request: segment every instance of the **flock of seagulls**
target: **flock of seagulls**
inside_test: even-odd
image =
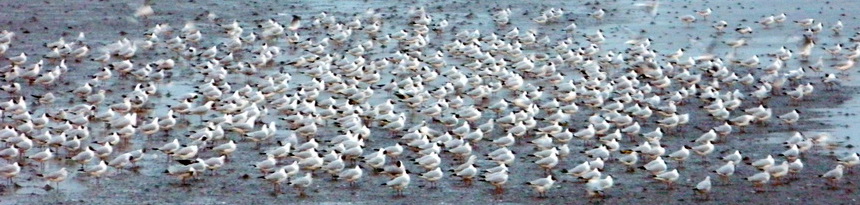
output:
[[[817,19],[794,19],[782,13],[727,31],[730,23],[717,20],[719,12],[706,8],[677,18],[687,29],[713,19],[714,34],[733,39],[712,45],[732,49],[731,54],[695,53],[679,47],[676,51],[655,51],[647,37],[628,40],[623,50],[604,49],[608,37],[600,29],[589,32],[569,20],[572,12],[564,8],[548,8],[534,16],[522,17],[515,8],[493,9],[489,15],[496,30],[488,31],[455,26],[443,17],[419,7],[408,10],[400,30],[383,29],[399,22],[370,11],[346,17],[323,13],[311,16],[292,15],[288,21],[269,19],[259,21],[225,20],[193,22],[177,27],[158,23],[144,33],[97,47],[81,33],[74,40],[63,38],[43,44],[45,53],[13,53],[17,32],[0,31],[0,70],[4,76],[0,86],[7,100],[0,103],[3,124],[0,173],[10,186],[21,180],[44,180],[58,187],[72,176],[91,178],[95,186],[117,174],[136,171],[142,166],[155,166],[183,186],[208,178],[233,177],[221,170],[248,166],[255,171],[239,174],[271,187],[277,195],[285,184],[304,197],[315,183],[343,183],[349,187],[362,186],[389,188],[399,196],[434,188],[442,181],[461,181],[463,187],[492,187],[496,195],[504,195],[506,187],[527,186],[539,197],[552,197],[557,186],[572,186],[588,197],[605,197],[622,181],[645,177],[673,191],[693,174],[692,191],[708,199],[717,186],[738,178],[760,192],[772,184],[784,183],[804,171],[804,156],[839,145],[828,133],[810,134],[795,129],[805,120],[803,102],[837,88],[860,55],[860,44],[853,41],[825,47],[815,43],[822,35],[844,33],[841,20],[828,29]],[[784,46],[766,55],[742,56],[756,30],[783,27],[804,33],[797,49]],[[776,153],[744,153],[729,146],[761,126],[787,133],[784,151]],[[860,161],[857,153],[819,164],[834,167],[818,176],[829,186],[837,189]],[[604,23],[612,11],[596,8],[577,22]],[[538,26],[521,29],[510,22],[514,18],[528,18]],[[544,31],[542,25],[570,23],[560,32]],[[513,172],[515,166],[539,171],[539,177]],[[507,183],[518,177],[530,177],[521,184]],[[627,170],[622,174],[607,174],[610,169]],[[739,169],[755,169],[756,173],[739,173]],[[657,3],[643,5],[656,10]],[[31,172],[36,178],[21,177]]]

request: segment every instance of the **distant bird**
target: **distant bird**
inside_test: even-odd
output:
[[[84,167],[86,168],[81,169],[81,171],[83,171],[89,175],[95,178],[96,178],[96,183],[98,184],[99,183],[99,179],[107,172],[107,166],[104,161],[99,161],[99,163],[95,165]]]
[[[604,9],[600,8],[590,14],[591,17],[595,19],[599,22],[601,22],[603,19],[606,13],[606,11]]]
[[[590,197],[601,197],[605,196],[605,192],[614,185],[614,181],[612,176],[610,175],[602,179],[595,179],[589,180],[586,184],[586,191]]]
[[[312,174],[313,173],[307,172],[304,176],[300,177],[296,177],[292,179],[290,179],[290,185],[292,186],[299,191],[299,196],[302,197],[306,196],[306,194],[305,189],[311,185],[313,181]]]
[[[403,190],[408,187],[408,186],[410,182],[410,175],[407,173],[409,172],[405,172],[381,185],[386,186],[395,190],[396,191],[398,196],[403,196]]]
[[[764,184],[768,183],[768,180],[769,182],[771,176],[767,171],[763,171],[746,178],[746,180],[753,183],[756,190],[757,191],[762,191],[762,188]]]
[[[676,169],[671,170],[673,171],[669,171],[657,174],[654,178],[659,181],[661,181],[667,184],[669,188],[669,189],[673,189],[673,185],[676,180],[680,177],[680,175]]]
[[[697,183],[695,187],[694,188],[694,192],[695,190],[697,194],[705,195],[705,199],[710,199],[710,193],[712,186],[710,179],[710,176],[706,176],[705,179]]]
[[[279,168],[278,170],[274,172],[264,176],[259,177],[268,181],[273,184],[274,189],[274,193],[276,194],[280,193],[280,184],[288,179],[288,175],[287,174],[283,168]]]
[[[692,23],[693,23],[697,20],[696,19],[693,15],[685,15],[678,17],[686,26],[686,27],[690,27]]]
[[[291,31],[295,31],[299,29],[301,26],[301,20],[302,20],[300,16],[296,15],[292,15],[292,19],[287,29]]]
[[[840,164],[841,165],[838,165],[833,169],[819,176],[819,177],[827,179],[828,184],[832,187],[838,187],[838,183],[841,179],[843,176],[843,172],[844,166]]]
[[[59,188],[59,183],[65,180],[68,176],[68,172],[65,167],[63,167],[58,170],[44,174],[37,174],[38,177],[41,177],[51,182],[55,182],[56,184],[55,188]]]
[[[700,10],[696,12],[699,16],[701,16],[705,21],[712,13],[712,12],[711,8],[705,8],[707,9]]]
[[[337,179],[339,180],[343,180],[347,181],[350,185],[350,186],[354,186],[358,180],[362,177],[363,173],[363,171],[357,164],[354,168],[350,169],[346,169],[337,174]]]
[[[735,29],[736,32],[740,34],[751,34],[753,33],[753,29],[751,27],[747,26],[745,27],[739,27]]]
[[[13,186],[13,178],[17,176],[18,176],[19,172],[20,174],[21,168],[16,161],[15,163],[3,165],[4,166],[0,166],[0,176],[2,176],[8,179],[10,187],[12,184]]]
[[[548,177],[536,179],[528,182],[526,184],[533,188],[535,191],[539,193],[539,197],[546,197],[546,193],[553,185],[555,181],[552,176],[553,175],[549,175]]]

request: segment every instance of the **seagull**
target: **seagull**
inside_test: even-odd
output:
[[[728,27],[728,23],[726,21],[722,21],[722,20],[713,24],[712,27],[716,30],[718,34],[722,34],[724,32],[723,30]]]
[[[705,179],[696,184],[696,186],[694,188],[697,194],[701,194],[705,196],[705,199],[709,199],[710,198],[710,194],[709,194],[712,187],[711,181],[710,180],[710,176],[706,176]]]
[[[12,65],[21,65],[25,63],[26,63],[27,59],[28,59],[26,54],[22,52],[18,55],[13,57],[9,57],[8,60],[11,61]]]
[[[403,190],[409,185],[410,181],[410,176],[407,171],[402,173],[398,176],[382,184],[382,186],[386,186],[395,190],[396,191],[398,196],[403,196]]]
[[[348,182],[349,182],[350,186],[355,186],[356,182],[361,178],[363,174],[363,171],[357,164],[354,168],[350,169],[346,169],[342,171],[338,174],[336,175],[338,180],[344,180]]]
[[[841,20],[837,20],[837,22],[833,24],[830,28],[834,35],[836,36],[840,35],[841,31],[843,30],[844,26]]]
[[[680,176],[676,168],[671,171],[663,172],[656,175],[655,175],[654,179],[661,181],[667,184],[669,189],[673,189],[673,184]]]
[[[773,157],[770,155],[768,155],[768,156],[762,159],[759,159],[755,161],[749,163],[749,165],[753,166],[759,169],[760,170],[764,170],[771,166],[775,164]]]
[[[175,159],[179,159],[184,160],[193,158],[197,155],[198,151],[198,146],[196,145],[189,145],[191,146],[187,146],[177,149],[171,156],[177,158]]]
[[[65,167],[63,167],[58,170],[44,174],[37,174],[37,176],[44,178],[51,182],[55,182],[56,184],[55,188],[59,188],[59,183],[63,181],[67,178],[68,174],[68,172]]]
[[[436,182],[441,179],[444,175],[444,173],[442,172],[440,167],[436,167],[436,168],[424,173],[419,175],[419,177],[430,182],[431,187],[436,187]]]
[[[546,193],[553,185],[555,181],[552,176],[553,175],[550,175],[545,178],[541,178],[526,182],[526,184],[533,188],[535,191],[539,193],[539,197],[543,198],[547,197]]]
[[[590,16],[595,19],[599,22],[601,22],[604,17],[606,13],[606,11],[605,10],[601,8],[591,13]]]
[[[274,189],[274,193],[276,194],[280,193],[280,184],[288,179],[288,176],[284,169],[285,168],[279,168],[277,171],[264,176],[259,177],[262,178],[268,181],[273,184]]]
[[[802,159],[797,159],[795,160],[789,164],[789,174],[793,175],[797,175],[803,168],[804,166],[801,160]]]
[[[174,140],[170,142],[165,144],[162,146],[158,148],[155,148],[155,150],[158,150],[164,153],[168,156],[168,161],[169,161],[174,152],[180,148],[180,143],[179,145],[178,139],[174,138]]]
[[[695,12],[700,16],[702,16],[704,20],[708,20],[707,19],[712,13],[712,12],[711,8],[706,8],[706,9]]]
[[[770,179],[771,175],[767,171],[763,171],[746,178],[746,180],[752,182],[757,192],[762,191],[761,189],[763,185],[767,183]]]
[[[690,28],[692,23],[694,23],[696,20],[695,16],[691,15],[684,15],[679,17],[678,18],[689,28]]]
[[[504,171],[495,172],[491,172],[487,174],[485,174],[481,180],[484,181],[491,183],[495,188],[495,193],[498,194],[502,194],[504,191],[504,187],[503,189],[504,184],[508,181],[508,175],[509,177],[507,170],[502,170]]]
[[[753,33],[753,29],[751,27],[747,26],[745,27],[739,27],[735,29],[736,32],[743,35],[747,34],[751,34]]]
[[[838,164],[834,169],[830,170],[824,174],[823,174],[818,177],[823,178],[824,178],[828,180],[828,184],[832,187],[838,187],[838,182],[843,176],[843,170],[845,166]]]
[[[302,197],[306,196],[305,192],[305,188],[309,187],[312,183],[313,182],[312,173],[310,172],[306,172],[304,176],[291,179],[290,180],[290,185],[299,190],[299,196]]]
[[[769,167],[766,171],[770,174],[772,179],[776,182],[773,183],[777,184],[782,183],[778,180],[782,177],[788,174],[789,172],[789,165],[788,161],[784,161],[778,165],[777,165]]]
[[[96,178],[96,184],[98,184],[99,180],[102,176],[104,174],[107,172],[107,166],[103,160],[100,160],[98,164],[94,165],[88,166],[80,170],[82,171],[95,178]]]
[[[466,186],[470,186],[473,179],[478,173],[478,169],[472,164],[467,164],[469,165],[464,168],[463,168],[458,171],[456,169],[451,171],[455,171],[454,176],[456,176],[462,179],[462,180]]]
[[[12,179],[17,176],[20,172],[21,171],[21,167],[19,166],[18,162],[14,162],[14,163],[1,166],[0,167],[0,175],[1,175],[9,180],[9,185],[12,185],[13,183]]]
[[[274,169],[277,163],[275,157],[271,155],[267,155],[267,157],[265,160],[257,162],[253,166],[258,169],[263,173],[267,173],[272,169]],[[298,162],[294,161],[294,165]]]
[[[614,185],[614,181],[612,176],[610,175],[602,179],[598,178],[589,180],[586,184],[586,191],[590,197],[597,197],[595,196],[603,197],[606,190],[610,188]]]
[[[299,29],[301,26],[301,17],[297,15],[292,15],[292,19],[287,29],[291,31],[295,31]]]
[[[687,146],[682,146],[681,149],[670,154],[669,153],[669,158],[678,162],[680,167],[683,163],[690,155],[690,153],[689,149],[693,149]]]
[[[733,161],[727,161],[726,164],[721,166],[714,171],[715,173],[719,175],[722,180],[728,182],[729,177],[733,175],[735,171],[735,162]]]
[[[776,23],[780,23],[780,24],[787,20],[787,15],[785,13],[781,13],[778,15],[776,15],[774,19],[775,19]]]
[[[766,29],[768,29],[770,25],[776,23],[775,17],[771,15],[763,18],[758,21],[757,22],[757,23],[762,25]]]
[[[804,28],[807,28],[812,26],[815,22],[815,20],[811,18],[806,18],[808,19],[800,19],[793,22]]]
[[[857,165],[860,165],[860,154],[856,153],[852,153],[852,154],[842,157],[837,160],[839,164],[844,166],[846,168],[850,168]]]
[[[709,154],[713,152],[715,149],[714,145],[710,142],[712,141],[704,141],[706,142],[702,144],[691,148],[697,154],[701,156],[705,157]]]
[[[41,170],[44,170],[44,163],[49,160],[53,158],[54,156],[50,149],[45,149],[44,151],[35,153],[35,154],[27,156],[27,158],[35,161],[40,163]]]

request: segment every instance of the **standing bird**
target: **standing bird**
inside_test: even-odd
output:
[[[273,184],[274,190],[274,192],[276,195],[280,193],[280,184],[288,179],[288,176],[284,169],[285,168],[280,168],[279,170],[270,174],[263,176],[259,177],[268,181]]]
[[[777,117],[783,122],[789,126],[789,128],[793,129],[792,125],[793,126],[796,122],[798,122],[800,116],[799,115],[799,111],[796,109],[795,109],[790,112],[783,114]]]
[[[407,171],[381,185],[386,186],[395,190],[396,191],[398,196],[404,196],[403,194],[403,190],[408,186],[411,180],[410,176]]]
[[[199,170],[197,170],[192,166],[188,165],[176,164],[177,165],[172,165],[168,167],[169,168],[163,172],[169,175],[176,177],[180,179],[182,183],[182,185],[186,185],[186,180],[195,176],[198,174]]]
[[[728,23],[725,21],[719,21],[715,23],[711,26],[717,31],[718,34],[722,34],[724,31],[724,29],[728,27]]]
[[[0,176],[7,178],[9,182],[9,186],[13,185],[13,178],[19,174],[22,168],[18,165],[18,161],[14,163],[1,166],[0,167]]]
[[[537,192],[539,193],[539,198],[543,198],[547,197],[546,193],[553,185],[555,181],[552,176],[553,175],[549,175],[545,178],[541,178],[526,182],[527,185],[531,187]]]
[[[63,181],[67,178],[68,174],[68,172],[65,167],[62,168],[56,171],[47,173],[48,174],[37,174],[37,176],[44,178],[51,182],[55,182],[56,184],[55,188],[59,188],[59,183]]]
[[[44,163],[49,160],[53,158],[54,155],[53,154],[50,149],[45,149],[44,151],[36,153],[26,157],[32,160],[36,161],[40,163],[41,170],[44,171]]]
[[[674,189],[673,183],[677,180],[680,176],[676,168],[671,171],[669,171],[658,174],[653,178],[657,180],[661,181],[667,184],[669,189]]]
[[[691,24],[695,22],[696,20],[695,16],[691,15],[683,15],[685,16],[680,16],[679,19],[687,26],[685,27],[691,28]]]
[[[612,176],[610,175],[602,179],[597,178],[589,180],[586,184],[586,190],[589,196],[592,197],[603,197],[606,190],[610,188],[614,185],[614,181]]]
[[[838,188],[838,184],[836,184],[840,181],[843,176],[843,172],[844,166],[840,164],[841,165],[837,165],[834,169],[830,170],[824,174],[823,174],[818,177],[824,178],[828,180],[828,185],[830,185],[832,189],[833,188]]]
[[[599,9],[590,14],[591,17],[595,19],[599,22],[603,22],[602,21],[606,13],[606,12],[603,8]]]
[[[706,9],[695,12],[705,20],[712,14],[712,9],[710,8],[706,8]]]
[[[706,176],[705,179],[696,184],[696,187],[695,185],[694,189],[698,195],[699,194],[704,195],[706,200],[710,198],[710,197],[709,193],[712,187],[711,181],[710,180],[710,176]]]
[[[313,181],[312,174],[311,172],[307,172],[303,177],[297,177],[293,179],[290,180],[290,185],[299,190],[299,196],[302,197],[308,196],[305,193],[305,188],[309,187],[312,183]]]
[[[838,159],[837,160],[839,164],[844,166],[845,168],[849,168],[849,172],[853,166],[860,165],[860,153],[853,153],[849,155],[842,157]]]
[[[735,168],[735,162],[733,161],[727,161],[726,164],[720,167],[714,171],[717,175],[718,174],[723,181],[728,182],[729,177],[734,174]]]
[[[754,184],[755,190],[756,191],[758,192],[763,191],[762,188],[764,184],[768,183],[768,180],[769,182],[771,176],[770,176],[769,172],[765,171],[763,171],[751,176],[746,178],[746,180],[751,182]]]
[[[436,186],[436,182],[441,179],[444,175],[440,167],[436,167],[435,169],[431,170],[420,175],[418,176],[421,178],[430,182],[431,188],[435,188]]]
[[[508,173],[506,169],[505,170],[497,172],[492,172],[484,175],[484,178],[481,180],[491,183],[495,188],[495,193],[498,194],[502,194],[504,191],[503,185],[507,182],[508,178]]]
[[[470,186],[474,177],[478,174],[478,170],[477,169],[473,164],[469,164],[469,165],[462,169],[458,171],[454,170],[455,171],[454,176],[460,177],[466,186]]]
[[[837,22],[830,28],[833,32],[833,35],[836,36],[840,35],[841,31],[843,30],[844,26],[841,20],[837,20]]]
[[[298,30],[301,26],[301,17],[297,15],[292,15],[293,18],[290,24],[287,28],[289,30],[294,32]]]
[[[104,174],[107,172],[107,166],[103,160],[100,160],[98,164],[94,165],[88,166],[80,170],[95,178],[96,178],[96,184],[99,184],[99,180],[102,176]]]
[[[350,169],[346,169],[342,171],[337,175],[337,179],[339,180],[343,180],[347,181],[350,185],[351,186],[355,186],[355,182],[356,182],[361,178],[363,174],[363,170],[357,165],[356,164],[355,168]]]

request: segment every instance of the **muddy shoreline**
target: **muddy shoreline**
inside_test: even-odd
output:
[[[778,154],[786,150],[782,143],[795,130],[810,136],[825,130],[857,129],[828,121],[835,114],[856,114],[857,110],[834,111],[827,109],[838,107],[856,96],[860,90],[856,85],[856,71],[851,71],[852,78],[833,90],[827,90],[817,81],[823,73],[808,72],[805,80],[817,86],[814,95],[794,105],[786,96],[776,96],[767,102],[775,116],[800,107],[804,112],[801,121],[790,129],[772,118],[766,125],[752,125],[742,134],[733,132],[726,142],[717,143],[715,152],[705,158],[694,155],[687,161],[674,190],[667,190],[665,185],[654,181],[642,169],[630,174],[616,161],[608,162],[603,174],[615,176],[615,186],[608,191],[605,199],[587,199],[583,184],[560,172],[587,159],[579,152],[587,149],[578,139],[570,142],[571,154],[560,162],[552,174],[566,181],[557,183],[544,200],[522,183],[541,177],[544,172],[532,163],[536,158],[519,155],[510,170],[511,174],[504,195],[495,196],[491,185],[479,181],[467,188],[447,173],[435,188],[429,188],[427,182],[414,176],[403,197],[394,197],[394,191],[377,185],[389,180],[385,176],[372,174],[368,169],[357,187],[351,188],[321,171],[314,172],[315,182],[308,189],[309,198],[298,198],[293,189],[284,185],[283,194],[274,196],[270,184],[256,178],[261,175],[251,164],[264,158],[251,142],[245,141],[234,132],[227,136],[238,141],[238,150],[229,163],[214,176],[207,174],[182,185],[177,179],[161,173],[167,168],[164,154],[153,151],[132,170],[110,170],[98,185],[84,174],[75,172],[56,190],[46,190],[44,180],[34,175],[34,167],[25,167],[16,181],[19,187],[11,187],[3,183],[0,204],[262,204],[277,203],[300,204],[438,204],[447,203],[470,204],[506,203],[517,204],[582,204],[593,203],[622,204],[635,203],[680,204],[698,203],[709,204],[741,203],[764,204],[851,204],[860,199],[857,193],[858,170],[846,175],[835,190],[829,189],[819,175],[836,166],[836,157],[843,156],[860,144],[836,135],[837,147],[830,149],[816,146],[801,158],[806,165],[802,172],[780,185],[766,185],[763,192],[756,192],[745,178],[758,172],[752,166],[740,165],[728,183],[715,180],[711,200],[703,200],[693,194],[692,187],[707,175],[716,178],[712,171],[722,164],[718,159],[726,152],[739,150],[752,159]],[[408,5],[424,5],[432,15],[446,16],[454,29],[480,29],[482,33],[505,33],[512,27],[496,28],[490,19],[490,8],[521,8],[535,3],[516,1],[483,2],[387,1],[351,1],[335,2],[289,1],[181,2],[152,4],[156,15],[141,19],[131,16],[140,1],[108,1],[71,0],[62,2],[20,1],[0,2],[0,18],[9,23],[1,29],[17,32],[16,40],[6,56],[23,52],[43,54],[46,50],[41,44],[55,40],[62,35],[71,40],[79,31],[87,32],[87,43],[97,48],[122,38],[139,39],[145,30],[157,23],[168,22],[177,29],[187,21],[197,19],[199,28],[208,36],[222,38],[215,25],[239,19],[247,25],[271,17],[287,23],[291,14],[311,16],[325,10],[341,20],[350,19],[353,13],[372,7],[387,17],[384,32],[398,31],[405,20],[399,19],[408,10]],[[637,35],[652,37],[654,49],[667,53],[679,48],[687,48],[690,56],[702,54],[707,43],[735,38],[736,34],[714,35],[709,23],[716,19],[754,27],[760,34],[753,35],[749,45],[737,53],[738,58],[773,53],[781,44],[794,49],[798,43],[792,41],[799,33],[792,24],[765,30],[753,22],[762,16],[786,11],[791,18],[816,18],[829,23],[840,18],[847,26],[842,36],[821,35],[819,44],[826,46],[845,41],[860,25],[852,14],[843,15],[845,9],[860,9],[860,2],[834,1],[827,4],[804,6],[807,2],[791,2],[764,9],[767,1],[757,0],[745,2],[662,2],[659,14],[651,23],[648,16],[629,1],[611,1],[600,4],[612,14],[601,23],[587,17],[595,5],[582,2],[541,2],[546,6],[567,8],[566,21],[540,26],[539,32],[561,40],[566,22],[577,22],[580,34],[602,29],[607,33],[606,49],[620,51],[626,46],[622,43]],[[697,100],[680,107],[691,115],[691,123],[680,130],[669,132],[662,140],[668,152],[674,151],[702,134],[704,129],[722,124],[709,118],[703,110],[697,108],[703,104]],[[163,90],[150,99],[156,108],[140,116],[161,116],[167,105],[175,105],[179,98],[199,83],[182,79],[194,76],[193,71],[177,69],[172,72],[172,82],[161,84]],[[72,69],[51,91],[60,99],[72,96],[67,91],[80,85],[100,69],[98,62],[68,62]],[[157,147],[177,136],[186,136],[201,125],[194,116],[187,119],[190,126],[178,126],[167,136],[156,134],[119,147],[115,153]],[[121,79],[108,81],[101,88],[111,89],[106,104],[114,104],[137,83],[131,80]],[[717,12],[706,22],[696,23],[693,28],[686,28],[675,18],[709,6]],[[374,135],[365,150],[388,146],[399,141],[386,130],[372,126]],[[570,129],[575,131],[585,126],[585,120],[594,112],[584,107],[571,121]],[[142,63],[173,55],[163,49],[138,55]],[[511,148],[515,153],[532,153],[534,147],[525,143],[535,137],[528,136]],[[456,32],[448,32],[431,44],[425,52],[438,49]],[[537,26],[528,19],[513,19],[512,24],[522,29]],[[460,163],[445,152],[442,168],[446,170]],[[337,130],[321,128],[318,139],[329,139],[337,134]],[[474,149],[476,156],[481,156],[495,149],[487,143]],[[48,91],[43,86],[22,91],[28,95],[41,95]],[[295,73],[291,88],[299,87],[308,77]],[[642,125],[644,132],[654,130],[656,115]],[[370,101],[380,103],[391,96],[386,93],[376,93]],[[476,165],[482,169],[491,167],[494,163],[480,157]],[[77,165],[67,161],[53,161],[48,168]],[[503,129],[497,127],[484,138],[493,138],[504,135]],[[511,96],[508,92],[493,94],[491,102]],[[784,69],[793,69],[804,64],[792,59]],[[229,76],[228,81],[238,83],[248,81],[240,76]],[[494,113],[485,113],[479,122],[500,117]],[[729,90],[752,91],[739,85],[728,85]],[[102,134],[103,125],[92,125],[93,134]],[[723,46],[713,51],[720,56],[731,50]],[[377,58],[395,49],[376,49]],[[739,73],[755,72],[738,66],[731,69]],[[641,138],[636,143],[624,141],[623,147],[630,148],[642,142]],[[405,152],[401,159],[413,159],[417,153]],[[385,75],[379,82],[387,82],[400,76]],[[199,47],[214,46],[222,41],[208,41]],[[214,153],[201,151],[200,158],[214,157]],[[424,170],[411,163],[406,163],[409,170]],[[206,19],[209,13],[216,15],[216,24]],[[566,75],[576,76],[575,71],[558,69]],[[277,145],[270,141],[262,145],[264,150]],[[745,101],[741,108],[754,107],[755,103]],[[71,104],[58,100],[55,106],[67,106]],[[262,121],[272,121],[282,116],[270,116]],[[816,50],[814,56],[825,56],[824,51]],[[290,62],[290,55],[275,62]],[[667,160],[670,170],[679,165]],[[0,99],[4,101],[11,97],[3,92]],[[538,10],[530,9],[527,16],[533,16]],[[448,129],[439,125],[432,126],[440,131]],[[526,13],[526,9],[514,9],[519,14]],[[292,160],[284,160],[279,164],[288,165]],[[418,117],[415,122],[430,119]],[[283,131],[276,138],[287,136]],[[544,82],[530,81],[538,86]],[[742,111],[732,111],[733,116]]]

